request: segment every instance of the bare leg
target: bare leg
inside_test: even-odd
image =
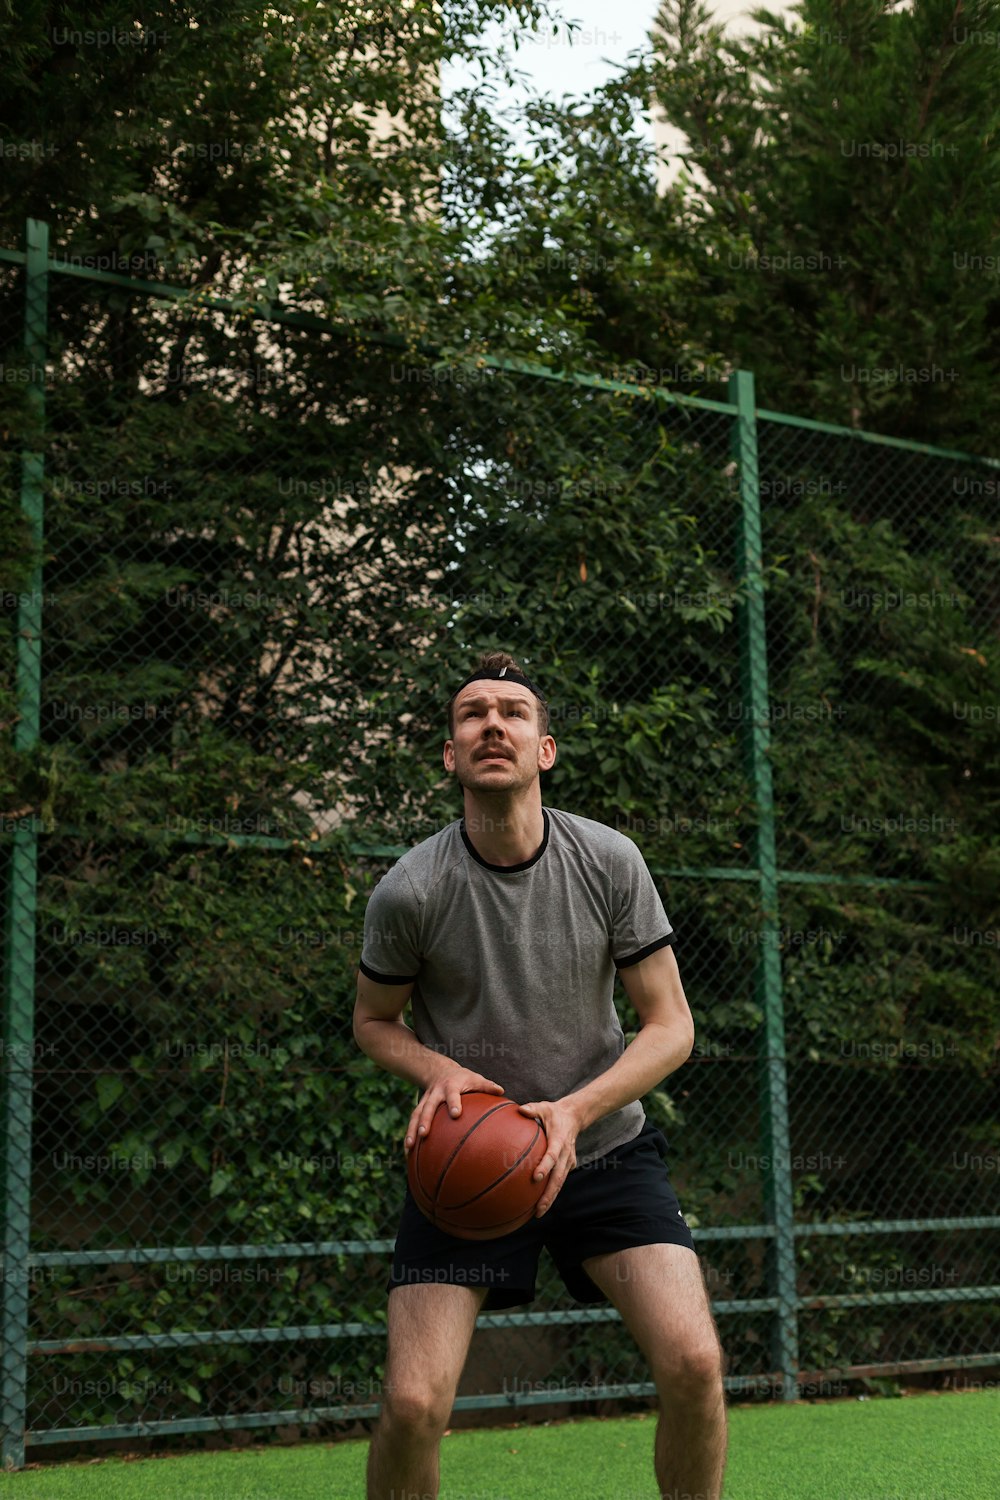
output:
[[[726,1457],[726,1418],[722,1372],[723,1358],[698,1256],[684,1246],[662,1243],[635,1247],[587,1259],[583,1267],[618,1310],[647,1360],[659,1395],[660,1415],[656,1431],[654,1465],[661,1500],[719,1500]]]
[[[458,1382],[466,1360],[477,1315],[488,1289],[444,1284],[419,1284],[394,1287],[388,1297],[388,1351],[381,1413],[369,1448],[366,1500],[431,1500],[439,1494],[439,1445],[451,1414]]]

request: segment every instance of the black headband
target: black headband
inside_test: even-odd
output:
[[[498,680],[517,683],[526,687],[540,700],[544,702],[543,696],[539,688],[524,675],[513,669],[505,667],[500,669],[495,668],[479,670],[469,676],[456,689],[452,699],[468,684],[481,679]]]

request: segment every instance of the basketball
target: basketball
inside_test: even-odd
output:
[[[548,1139],[540,1123],[520,1113],[516,1102],[498,1094],[474,1091],[461,1095],[462,1114],[453,1118],[445,1101],[439,1104],[426,1135],[419,1138],[408,1154],[407,1169],[410,1190],[419,1208],[434,1225],[459,1238],[475,1240],[495,1239],[525,1224],[532,1217],[549,1179],[534,1181],[532,1176],[546,1152]]]

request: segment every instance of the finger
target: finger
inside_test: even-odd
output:
[[[456,1119],[460,1117],[462,1112],[461,1091],[456,1088],[449,1088],[447,1094],[447,1104],[448,1110],[452,1118]]]
[[[540,1161],[533,1174],[533,1180],[537,1182],[540,1181],[551,1172],[555,1165],[556,1157],[548,1152]]]
[[[406,1129],[404,1141],[404,1151],[409,1151],[415,1142],[417,1134],[417,1128],[419,1121],[420,1111],[417,1107],[412,1113]]]
[[[421,1110],[417,1131],[419,1138],[427,1135],[431,1127],[441,1100],[436,1098],[434,1101],[424,1105]]]
[[[541,1217],[549,1208],[560,1190],[566,1174],[562,1173],[558,1178],[553,1178],[539,1202],[536,1211],[536,1217]]]
[[[546,1212],[561,1190],[570,1172],[576,1164],[575,1152],[571,1152],[569,1156],[564,1158],[556,1167],[546,1185],[538,1206],[541,1213]]]
[[[438,1106],[441,1101],[439,1097],[427,1096],[417,1107],[413,1112],[407,1132],[407,1138],[411,1145],[424,1138],[429,1131]]]
[[[491,1091],[504,1093],[504,1086],[492,1080],[480,1077],[480,1081],[466,1088],[465,1092]]]
[[[518,1107],[523,1115],[534,1120],[545,1129],[545,1122],[540,1111],[540,1106],[536,1104],[523,1104]]]

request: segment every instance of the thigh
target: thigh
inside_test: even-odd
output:
[[[588,1273],[589,1260],[634,1247],[660,1243],[686,1248],[694,1260],[694,1242],[671,1185],[666,1162],[666,1142],[661,1131],[647,1124],[638,1137],[593,1162],[570,1172],[548,1215],[542,1218],[547,1245],[565,1285],[577,1301],[584,1303],[604,1302],[606,1294]]]
[[[393,1262],[387,1286],[391,1305],[400,1290],[409,1287],[451,1285],[467,1290],[486,1289],[486,1310],[500,1310],[530,1302],[535,1294],[535,1280],[542,1243],[541,1221],[531,1220],[519,1229],[489,1241],[460,1240],[431,1224],[418,1208],[408,1187],[394,1245]]]
[[[701,1267],[696,1252],[680,1244],[656,1243],[637,1246],[583,1260],[583,1268],[616,1308],[649,1363],[655,1379],[675,1377],[699,1365],[708,1374],[721,1367],[721,1350]]]
[[[388,1346],[383,1393],[388,1402],[408,1403],[415,1399],[451,1402],[464,1366],[479,1310],[486,1295],[486,1289],[444,1284],[416,1284],[394,1288],[388,1299]]]

